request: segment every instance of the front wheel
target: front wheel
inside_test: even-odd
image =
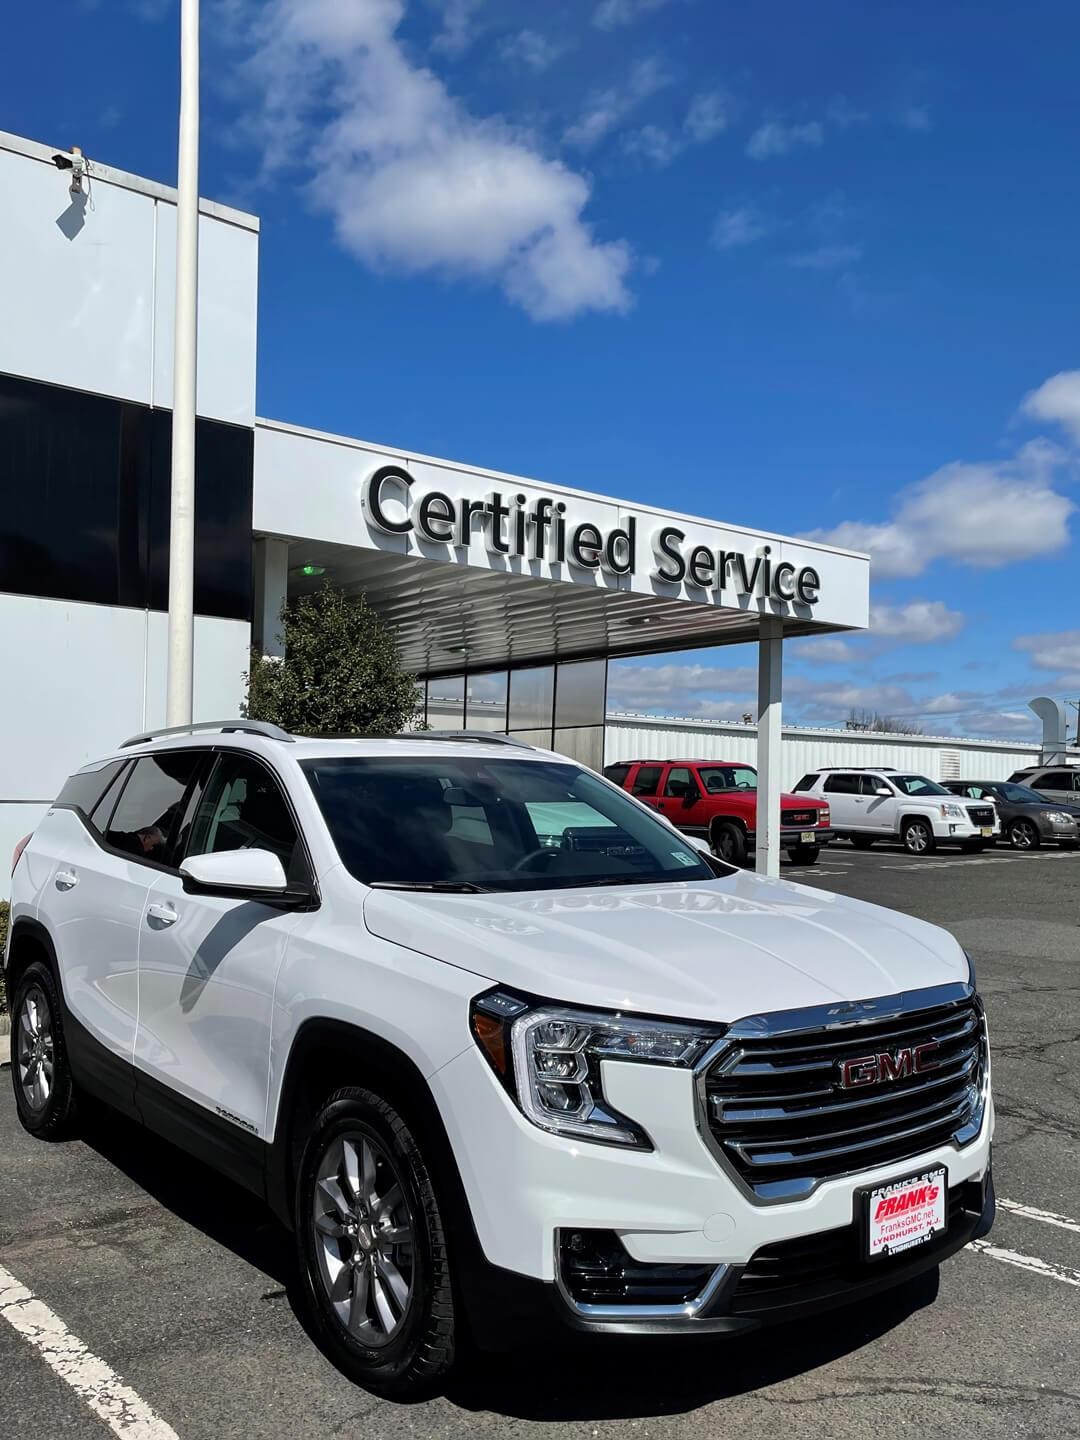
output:
[[[812,865],[817,863],[820,853],[819,848],[815,845],[798,845],[790,848],[789,855],[792,863],[798,865]]]
[[[919,856],[932,852],[935,848],[935,839],[931,826],[923,819],[911,819],[904,822],[901,839],[905,850],[910,854]]]
[[[61,1139],[71,1128],[75,1112],[75,1091],[63,1034],[60,1002],[52,972],[45,964],[36,961],[27,968],[16,987],[12,1009],[11,1066],[18,1116],[24,1128],[34,1136],[44,1139]]]
[[[1010,844],[1018,850],[1031,850],[1039,847],[1041,839],[1038,829],[1029,819],[1017,818],[1010,824],[1008,833]]]
[[[455,1315],[443,1222],[434,1189],[421,1149],[403,1117],[381,1097],[365,1089],[349,1087],[336,1092],[317,1115],[301,1160],[296,1203],[296,1230],[306,1308],[329,1355],[346,1374],[380,1396],[402,1400],[429,1394],[452,1366],[455,1352]]]
[[[735,866],[740,866],[745,863],[747,855],[746,836],[740,827],[729,821],[714,826],[711,836],[711,843],[714,854],[726,863]]]

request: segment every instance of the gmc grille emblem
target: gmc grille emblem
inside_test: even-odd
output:
[[[937,1068],[937,1063],[930,1055],[939,1048],[936,1042],[928,1042],[917,1046],[901,1048],[891,1052],[881,1052],[857,1058],[845,1060],[840,1064],[840,1083],[843,1088],[857,1088],[906,1079],[916,1074]]]

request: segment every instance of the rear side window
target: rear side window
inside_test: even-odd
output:
[[[603,774],[609,781],[622,787],[631,768],[631,764],[627,762],[621,762],[604,767]]]
[[[854,794],[859,793],[859,786],[860,776],[852,774],[832,774],[826,778],[823,790],[827,793]]]
[[[803,776],[794,787],[794,792],[807,792],[813,789],[819,778],[819,773],[810,773]]]
[[[128,762],[122,759],[105,763],[78,771],[66,781],[56,800],[56,805],[76,809],[88,820],[98,807],[104,795],[115,784]]]
[[[1066,791],[1072,788],[1072,777],[1069,771],[1061,770],[1046,773],[1040,778],[1036,776],[1034,780],[1039,789],[1045,789]]]
[[[141,757],[136,762],[109,823],[105,838],[110,845],[138,859],[164,864],[170,863],[173,835],[177,826],[187,790],[202,760],[201,752],[181,751]]]
[[[637,796],[652,796],[656,794],[657,789],[662,770],[660,765],[654,766],[640,766],[631,788],[632,793]]]

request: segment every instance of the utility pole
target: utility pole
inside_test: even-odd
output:
[[[166,724],[183,725],[192,720],[195,458],[199,189],[199,0],[181,0],[180,35],[180,91],[174,341],[168,613]]]

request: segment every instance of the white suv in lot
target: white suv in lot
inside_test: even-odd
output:
[[[963,800],[925,776],[889,768],[824,767],[804,775],[794,787],[795,792],[806,793],[829,802],[835,837],[850,839],[857,848],[868,848],[877,840],[899,840],[912,855],[930,854],[939,844],[956,844],[967,850],[980,851],[1000,834],[1000,820],[993,802]]]
[[[13,1007],[12,1076],[21,1123],[41,1138],[69,1129],[82,1096],[105,1100],[260,1196],[294,1234],[306,1314],[323,1347],[345,1371],[378,1393],[405,1397],[431,1387],[449,1368],[464,1332],[495,1346],[544,1327],[643,1335],[731,1333],[869,1298],[927,1269],[989,1229],[992,1220],[990,1056],[970,959],[946,931],[876,906],[738,871],[712,858],[628,794],[567,759],[494,736],[418,734],[383,740],[307,740],[252,721],[141,736],[73,776],[15,861],[6,976]]]

